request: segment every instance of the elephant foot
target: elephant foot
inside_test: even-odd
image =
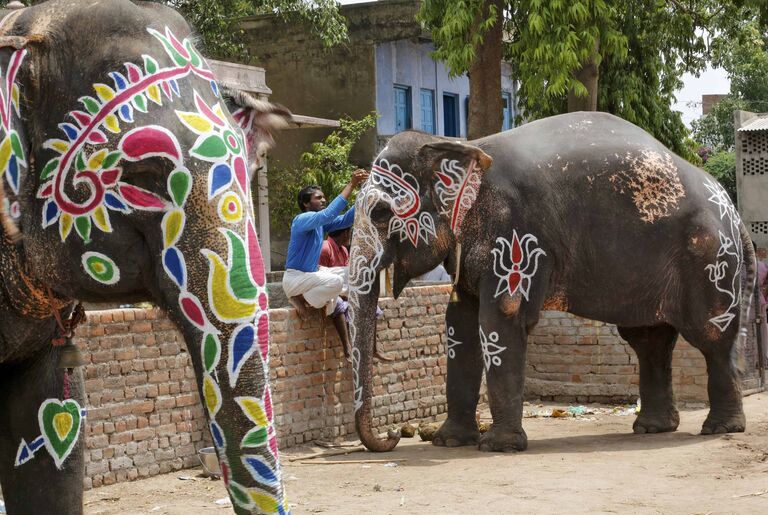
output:
[[[477,425],[473,428],[453,422],[449,419],[444,422],[434,435],[431,443],[436,446],[447,447],[455,447],[471,445],[476,445],[480,434]]]
[[[713,415],[710,411],[710,413],[702,426],[701,435],[720,434],[738,432],[744,432],[746,424],[744,413],[739,413],[727,416],[721,416]]]
[[[676,431],[679,424],[679,412],[675,409],[671,411],[663,413],[651,413],[644,410],[638,415],[633,425],[633,430],[635,434],[659,433]]]
[[[513,430],[502,428],[496,425],[492,425],[490,429],[481,436],[478,447],[480,451],[489,452],[517,452],[526,450],[528,445],[527,436],[525,432],[522,428]]]

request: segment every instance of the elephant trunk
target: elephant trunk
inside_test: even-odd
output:
[[[265,273],[254,222],[248,185],[232,186],[209,201],[208,182],[186,180],[187,188],[179,197],[190,201],[168,210],[162,221],[162,267],[165,276],[162,294],[169,312],[184,333],[196,373],[198,386],[221,467],[223,480],[237,513],[284,513],[288,511],[283,488],[268,378],[269,340],[268,308]]]
[[[376,329],[375,307],[378,296],[378,282],[374,281],[370,292],[360,298],[354,292],[350,294],[350,310],[351,314],[350,325],[353,341],[353,362],[355,386],[355,418],[356,428],[359,437],[364,446],[371,451],[378,452],[387,452],[393,450],[399,442],[400,436],[390,432],[387,438],[381,439],[372,430],[371,402],[372,394],[372,363],[375,345]]]

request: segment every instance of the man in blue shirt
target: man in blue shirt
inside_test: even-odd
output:
[[[349,195],[368,178],[368,172],[359,168],[354,172],[350,181],[339,195],[326,207],[325,197],[319,186],[309,186],[300,190],[297,201],[302,212],[294,218],[291,227],[291,233],[286,262],[286,270],[283,277],[283,288],[291,303],[296,309],[302,319],[307,319],[309,306],[319,309],[323,307],[326,315],[331,315],[338,330],[346,353],[350,344],[339,296],[347,289],[347,267],[322,267],[318,265],[324,233],[349,227],[354,223],[354,207],[341,214],[346,206]]]

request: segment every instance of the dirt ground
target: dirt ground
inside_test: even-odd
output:
[[[417,438],[403,439],[394,452],[383,455],[362,452],[311,459],[307,465],[297,458],[328,450],[317,447],[289,448],[283,455],[285,483],[293,513],[373,514],[418,513],[465,514],[473,510],[489,513],[662,513],[697,514],[768,513],[768,395],[763,393],[744,398],[748,431],[741,434],[705,436],[697,435],[707,412],[706,408],[681,410],[681,423],[678,432],[655,435],[635,435],[630,431],[634,417],[631,409],[588,405],[585,413],[575,406],[526,405],[525,428],[529,438],[529,450],[518,454],[484,454],[473,448],[440,449]],[[95,489],[86,493],[86,514],[202,514],[231,512],[222,482],[201,477],[199,469],[190,469],[154,478]],[[563,417],[551,417],[553,408],[578,413]]]

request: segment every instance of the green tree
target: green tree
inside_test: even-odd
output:
[[[731,151],[722,151],[711,156],[704,165],[704,169],[718,181],[722,185],[729,195],[734,203],[736,202],[736,163],[735,152]]]
[[[768,34],[760,26],[759,19],[756,15],[753,19],[744,21],[731,27],[730,37],[721,37],[713,43],[714,63],[723,67],[729,75],[731,86],[728,96],[715,105],[708,114],[693,122],[693,135],[696,140],[716,152],[734,149],[734,119],[733,114],[735,110],[744,110],[758,112],[768,112]]]
[[[500,92],[483,91],[496,85],[478,80],[471,70],[472,64],[482,54],[484,38],[491,36],[493,24],[503,24],[503,56],[512,63],[516,78],[520,80],[518,103],[527,120],[574,110],[605,110],[626,118],[646,129],[668,146],[685,156],[691,157],[684,142],[687,133],[678,113],[670,109],[683,72],[701,72],[710,54],[704,33],[718,30],[729,34],[730,28],[726,20],[762,15],[766,10],[764,0],[503,0],[501,7],[485,8],[498,5],[489,0],[423,0],[419,17],[432,32],[436,47],[435,56],[445,61],[452,74],[459,74],[470,70],[470,137],[476,136],[472,129],[473,124],[483,124],[481,132],[490,133],[500,130],[500,124],[496,123],[495,106],[486,107],[485,115],[477,119],[471,105],[474,97],[487,98]]]
[[[286,169],[273,167],[268,168],[268,179],[270,186],[270,223],[273,234],[285,235],[290,227],[291,220],[298,213],[297,194],[302,187],[309,185],[319,185],[329,200],[337,196],[349,181],[352,173],[357,167],[348,160],[353,146],[360,140],[364,133],[375,126],[377,117],[376,113],[372,113],[358,120],[348,118],[340,120],[340,128],[334,131],[321,142],[314,143],[311,150],[302,154],[299,167]]]

